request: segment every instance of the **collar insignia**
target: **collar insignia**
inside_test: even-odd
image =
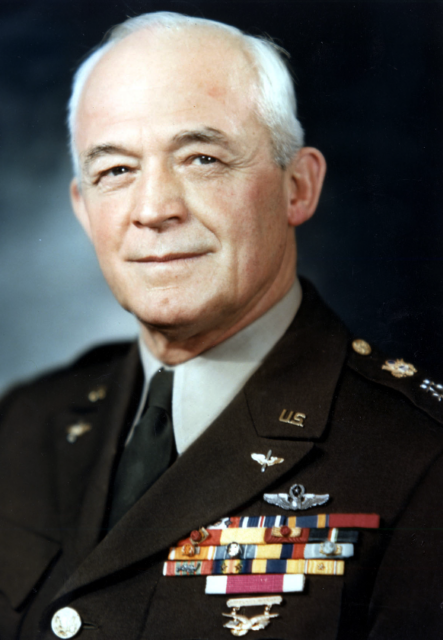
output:
[[[411,364],[407,363],[402,359],[395,360],[388,360],[382,365],[382,369],[390,372],[394,377],[399,378],[407,377],[412,376],[417,372],[416,368]]]
[[[92,429],[91,425],[87,423],[82,422],[78,422],[78,423],[71,425],[66,428],[67,434],[67,442],[74,443],[80,437]]]
[[[280,415],[279,420],[281,422],[287,423],[295,426],[304,427],[304,420],[308,417],[304,414],[299,412],[289,411],[283,409]]]
[[[252,453],[251,456],[252,459],[261,465],[261,471],[264,472],[268,466],[272,466],[276,464],[280,464],[284,462],[284,458],[274,457],[272,455],[272,450],[269,450],[266,456],[263,454]]]

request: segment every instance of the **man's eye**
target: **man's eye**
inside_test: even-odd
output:
[[[206,165],[211,164],[217,162],[217,159],[213,157],[205,155],[199,155],[194,158],[193,161],[196,164],[202,165]]]
[[[116,166],[118,167],[113,167],[106,172],[106,174],[114,176],[118,176],[128,172],[129,168],[125,166]]]
[[[117,165],[99,172],[95,179],[95,184],[102,184],[111,187],[112,185],[117,186],[122,184],[126,184],[127,180],[126,177],[124,181],[118,180],[113,180],[118,178],[127,174],[131,174],[134,170],[130,166],[122,165]]]

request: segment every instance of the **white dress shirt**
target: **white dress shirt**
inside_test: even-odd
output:
[[[172,409],[173,426],[177,450],[179,454],[183,453],[205,430],[220,414],[233,399],[261,364],[266,356],[288,328],[298,311],[302,297],[302,290],[297,278],[289,292],[267,312],[251,324],[221,343],[190,360],[173,367],[168,367],[154,357],[140,337],[139,343],[145,378],[144,386],[139,408],[135,417],[134,425],[139,421],[145,403],[151,378],[161,367],[174,370]]]

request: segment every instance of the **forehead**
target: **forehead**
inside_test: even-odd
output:
[[[212,118],[214,122],[205,124],[240,129],[246,120],[254,117],[253,106],[255,91],[255,72],[249,56],[240,46],[235,37],[210,29],[192,28],[170,34],[152,32],[148,30],[138,32],[124,39],[103,56],[87,80],[79,105],[77,117],[76,140],[81,146],[91,129],[97,133],[99,128],[117,128],[130,122],[145,127],[180,127],[195,118],[196,124],[201,124],[201,118]]]

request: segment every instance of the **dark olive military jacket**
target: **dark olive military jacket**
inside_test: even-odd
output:
[[[304,513],[378,513],[382,519],[380,530],[361,530],[354,557],[346,561],[345,576],[308,576],[303,593],[285,593],[283,604],[272,611],[280,614],[266,629],[248,632],[250,638],[317,640],[400,640],[440,638],[443,634],[443,402],[421,386],[426,376],[420,369],[412,376],[398,379],[382,367],[386,359],[374,350],[367,356],[354,352],[349,332],[319,298],[311,286],[305,283],[303,303],[292,325],[240,393],[204,434],[182,455],[108,534],[103,527],[116,458],[129,422],[140,366],[137,345],[123,344],[96,349],[67,368],[11,391],[0,406],[0,640],[54,639],[50,622],[55,611],[67,605],[78,611],[83,623],[78,637],[85,640],[213,640],[232,638],[222,613],[228,612],[225,595],[205,595],[205,577],[164,577],[161,570],[170,546],[194,530],[230,515],[289,515],[263,500],[263,493],[287,492],[293,483],[302,483],[308,492],[331,494],[327,504]],[[263,471],[250,454],[269,452],[285,460]],[[279,421],[283,409],[305,414],[304,427]],[[68,441],[68,428],[80,424],[91,428]],[[101,398],[89,392],[105,386],[107,397]]]

